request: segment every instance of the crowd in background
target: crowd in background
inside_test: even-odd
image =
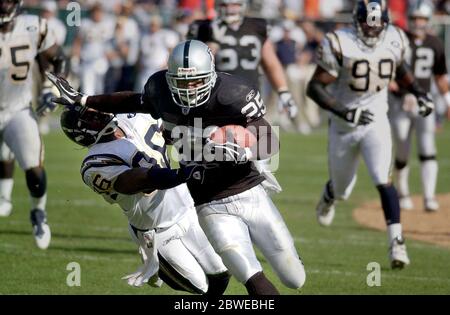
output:
[[[64,21],[69,11],[65,10],[71,1],[65,0],[24,0],[25,8],[33,13],[40,14],[48,19],[51,28],[55,30],[59,43],[63,44],[67,53],[71,59],[71,81],[78,85],[83,93],[90,94],[128,90],[141,91],[146,81],[151,74],[165,67],[167,58],[172,48],[181,40],[185,38],[189,26],[195,19],[214,18],[214,0],[79,0],[83,19],[80,27],[70,27]],[[249,0],[249,15],[262,17],[268,20],[271,26],[270,37],[275,44],[278,56],[286,71],[291,91],[300,107],[300,132],[307,133],[319,125],[321,120],[318,108],[305,96],[306,85],[315,68],[315,52],[326,31],[351,22],[351,12],[355,1],[349,0]],[[389,2],[393,23],[407,30],[407,7],[417,0],[397,0]],[[435,15],[450,15],[450,0],[435,0]],[[270,84],[262,82],[262,91],[267,99],[271,99]]]

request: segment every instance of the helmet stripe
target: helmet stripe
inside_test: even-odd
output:
[[[189,68],[189,50],[191,42],[190,40],[186,42],[184,47],[184,51],[183,56],[184,54],[183,63],[184,68]]]

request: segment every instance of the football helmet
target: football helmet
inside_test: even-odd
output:
[[[186,111],[204,104],[210,99],[211,91],[215,84],[217,76],[215,69],[214,58],[210,49],[207,45],[200,41],[194,40],[188,40],[180,43],[175,47],[169,57],[168,64],[168,69],[166,75],[166,79],[174,101],[178,105]]]
[[[430,22],[433,15],[434,6],[431,2],[423,0],[419,0],[413,5],[409,8],[408,15],[408,24],[410,32],[417,36],[424,36],[428,30],[430,26]],[[425,19],[427,22],[420,21],[416,21],[416,19]]]
[[[232,24],[241,22],[244,16],[247,9],[247,0],[216,0],[216,11],[219,19],[223,20],[226,24]],[[229,7],[228,4],[236,4],[240,5],[239,8]]]
[[[390,21],[389,16],[388,7],[385,0],[371,0],[370,2],[365,0],[358,0],[353,12],[353,18],[358,38],[365,44],[370,47],[376,46],[383,37]]]
[[[21,0],[0,0],[0,26],[10,23],[18,13],[23,1]]]
[[[68,138],[80,145],[85,147],[89,147],[99,142],[102,137],[113,134],[118,129],[118,121],[114,114],[97,111],[93,109],[81,106],[68,106],[61,115],[60,120],[61,127]]]

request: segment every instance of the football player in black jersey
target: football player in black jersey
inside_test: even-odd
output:
[[[272,42],[268,37],[268,27],[265,19],[249,17],[244,16],[247,6],[247,0],[216,0],[217,19],[212,20],[197,20],[191,25],[187,37],[191,39],[196,39],[207,43],[215,54],[217,70],[240,76],[248,80],[254,85],[259,86],[259,66],[261,65],[270,82],[279,95],[279,109],[287,112],[291,119],[297,116],[298,108],[289,90],[286,77]]]
[[[211,49],[215,56],[217,70],[239,76],[247,80],[255,86],[259,86],[260,72],[260,64],[273,87],[278,92],[279,98],[278,107],[281,112],[285,111],[292,120],[298,115],[298,108],[288,88],[287,80],[282,66],[278,58],[273,44],[268,37],[268,26],[265,19],[249,17],[244,16],[247,8],[247,0],[216,0],[217,19],[211,20],[198,20],[191,24],[187,38],[199,40],[207,44]],[[279,193],[282,189],[280,185],[270,169],[270,160],[255,161],[255,165],[266,179],[262,184],[268,193]]]
[[[435,194],[438,170],[438,164],[436,158],[435,129],[436,118],[434,114],[427,117],[422,117],[416,113],[416,103],[415,98],[401,90],[394,92],[391,96],[391,102],[395,104],[391,108],[391,120],[394,137],[396,144],[396,154],[395,173],[401,208],[410,211],[414,206],[409,195],[408,178],[409,171],[408,162],[413,131],[415,128],[419,158],[421,166],[421,176],[425,211],[437,211],[439,207]],[[450,96],[444,45],[439,38],[429,33],[430,20],[433,13],[433,7],[431,3],[421,0],[409,9],[409,33],[407,33],[410,43],[410,65],[419,84],[423,90],[429,94],[433,79],[439,91],[443,96],[448,106],[450,106]]]
[[[130,112],[150,113],[154,118],[162,120],[166,136],[175,146],[185,139],[185,134],[190,133],[195,137],[187,139],[189,144],[178,148],[182,158],[180,166],[196,164],[203,166],[187,183],[197,209],[199,221],[209,240],[233,276],[245,286],[250,295],[278,294],[277,290],[265,276],[253,249],[252,242],[259,248],[284,284],[293,289],[300,289],[306,280],[303,264],[298,255],[292,238],[283,219],[274,204],[260,184],[264,179],[254,167],[252,161],[258,159],[266,159],[277,153],[279,148],[277,138],[264,118],[265,108],[258,90],[243,80],[231,75],[215,71],[214,58],[208,46],[196,39],[179,43],[173,50],[168,61],[168,70],[157,72],[149,78],[143,93],[121,92],[108,95],[86,96],[72,89],[66,80],[48,75],[60,91],[61,95],[55,102],[64,105],[74,104],[93,108],[103,112],[121,113]],[[209,141],[207,131],[210,126],[223,126],[232,124],[252,128],[258,142],[250,148],[239,147],[231,141],[220,144]],[[192,157],[199,145],[201,153],[205,152],[214,153],[214,160],[207,160],[204,155]]]

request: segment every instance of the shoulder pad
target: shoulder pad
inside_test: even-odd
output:
[[[241,118],[248,122],[262,117],[265,113],[266,109],[259,91],[258,89],[246,81],[238,77],[222,73],[219,74],[221,78],[220,83],[219,90],[217,94],[217,100],[220,105],[229,106],[230,108],[230,114],[236,115],[236,118]]]
[[[326,40],[328,40],[330,47],[332,52],[341,67],[343,64],[343,55],[342,48],[340,43],[339,36],[334,32],[330,32],[325,35]]]

